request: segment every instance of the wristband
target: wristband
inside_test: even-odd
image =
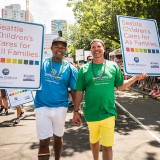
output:
[[[74,110],[74,112],[79,112],[79,110]]]

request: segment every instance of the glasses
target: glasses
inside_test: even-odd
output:
[[[56,47],[53,48],[61,50],[65,50],[67,48],[61,47],[54,46]]]

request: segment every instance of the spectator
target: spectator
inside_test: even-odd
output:
[[[4,113],[6,115],[8,115],[8,99],[7,98],[5,89],[1,89],[1,101],[2,105],[1,103],[0,113],[2,113],[4,109]]]
[[[93,57],[94,56],[89,55],[88,57],[87,55],[87,63],[91,61],[92,61]]]
[[[21,104],[20,106],[18,106],[16,107],[17,113],[17,117],[13,122],[14,124],[18,124],[20,121],[20,117],[24,114],[23,107]]]

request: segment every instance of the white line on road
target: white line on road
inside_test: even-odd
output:
[[[0,148],[0,150],[8,150],[10,148]]]
[[[120,104],[116,101],[115,100],[115,104],[121,109],[125,112],[134,120],[144,129],[148,132],[148,134],[152,137],[158,142],[160,143],[160,138],[158,137],[145,126],[137,119],[129,112]]]

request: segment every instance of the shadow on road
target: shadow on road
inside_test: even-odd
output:
[[[73,126],[71,121],[70,121],[66,123],[66,126],[67,130],[64,135],[64,145],[62,157],[63,155],[64,157],[73,155],[76,152],[83,152],[87,150],[90,150],[89,140],[88,129],[86,123],[83,123],[83,125],[79,127],[77,127]]]

